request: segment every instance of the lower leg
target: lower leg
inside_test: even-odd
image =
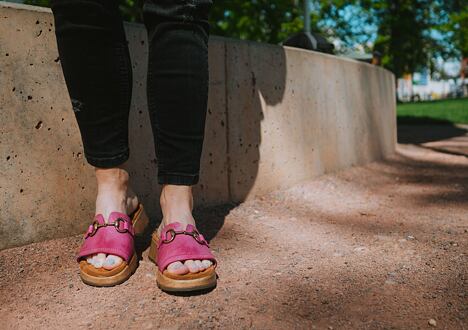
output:
[[[148,105],[155,141],[158,164],[158,182],[163,185],[160,200],[163,217],[163,226],[177,221],[184,225],[190,224],[195,225],[195,221],[192,215],[193,204],[192,187],[199,179],[200,158],[203,144],[208,94],[208,13],[212,0],[161,1],[145,0],[144,17],[149,39],[149,55],[147,87]],[[184,262],[174,262],[167,267],[168,271],[179,274],[204,270],[212,263],[208,260],[188,260]]]
[[[51,6],[54,16],[58,50],[65,79],[81,134],[86,158],[91,165],[96,167],[96,175],[98,186],[98,193],[96,201],[96,214],[102,213],[106,221],[112,211],[127,213],[136,207],[138,202],[128,186],[128,173],[119,166],[129,158],[128,141],[128,117],[131,97],[132,73],[128,48],[124,29],[117,2],[112,0],[51,0]],[[115,256],[107,256],[103,254],[89,256],[87,260],[97,267],[109,268],[122,262],[122,258]]]

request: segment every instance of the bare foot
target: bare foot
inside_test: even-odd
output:
[[[112,168],[108,169],[96,168],[95,171],[98,184],[98,192],[96,200],[96,214],[102,214],[107,223],[110,214],[115,211],[127,214],[131,214],[138,206],[138,199],[132,190],[128,187],[129,177],[128,172],[122,168]],[[87,262],[91,264],[96,268],[102,268],[110,270],[120,265],[124,261],[121,257],[114,255],[102,253],[91,255],[87,258]]]
[[[166,225],[174,222],[178,222],[184,225],[191,224],[195,226],[195,220],[192,215],[193,203],[192,186],[176,185],[163,185],[163,186],[160,198],[160,202],[163,215],[163,224]],[[181,275],[189,273],[196,273],[206,269],[212,265],[212,260],[187,260],[183,262],[178,261],[168,265],[167,269],[170,273]]]

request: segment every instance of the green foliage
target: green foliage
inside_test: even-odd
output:
[[[303,21],[301,17],[301,8],[296,0],[283,0],[279,1],[263,0],[250,1],[240,0],[231,0],[229,1],[214,1],[214,5],[211,12],[212,33],[223,36],[273,43],[277,43],[282,41],[292,34],[301,31],[303,27]]]
[[[50,0],[25,0],[24,3],[27,4],[32,5],[45,7],[49,7],[50,5]]]
[[[447,18],[445,24],[440,27],[442,31],[444,31],[450,35],[450,39],[454,46],[456,50],[462,58],[468,57],[468,8],[466,0],[446,0],[442,1],[441,8],[443,13],[445,13]]]
[[[124,20],[132,22],[140,22],[142,21],[141,14],[141,8],[143,4],[143,0],[118,0],[120,9]]]
[[[298,0],[256,0],[252,1],[238,0],[231,0],[229,1],[215,1],[211,12],[210,19],[212,23],[212,33],[218,35],[235,38],[274,43],[278,43],[284,40],[292,34],[303,30],[303,21],[301,15],[301,7]],[[141,22],[141,10],[143,0],[118,0],[124,20],[135,22]],[[25,3],[41,6],[49,6],[50,0],[26,0]],[[316,19],[312,21],[317,22],[317,16]]]
[[[374,48],[383,54],[382,64],[393,72],[397,77],[401,77],[404,73],[412,73],[428,64],[431,50],[434,50],[434,41],[429,32],[431,25],[428,18],[430,10],[430,1],[410,0],[389,0],[385,1],[379,1],[373,8],[380,21],[379,24],[378,36]]]
[[[378,51],[383,55],[382,62],[384,66],[393,72],[399,77],[406,73],[412,73],[423,68],[429,68],[432,72],[435,68],[435,58],[449,59],[457,56],[466,42],[466,17],[461,14],[466,11],[466,6],[461,5],[464,0],[356,0],[352,1],[330,0],[339,11],[353,5],[361,9],[360,17],[367,17],[366,21],[362,21],[364,25],[374,25],[378,27],[377,36],[373,42],[373,49]],[[456,23],[456,19],[463,21],[459,16],[465,17],[463,30],[463,23]],[[343,18],[334,14],[333,18],[336,22]],[[346,29],[347,33],[355,36],[352,29]]]
[[[452,13],[450,17],[449,30],[453,32],[452,40],[455,46],[459,51],[463,59],[464,58],[468,57],[468,6],[461,12]]]
[[[338,51],[342,53],[355,49],[369,52],[376,50],[383,54],[383,65],[392,71],[399,77],[406,73],[412,73],[424,67],[434,70],[435,66],[433,62],[435,58],[452,58],[458,56],[468,56],[468,8],[463,0],[307,0],[312,2],[311,29],[319,32],[332,40],[339,40]],[[210,18],[213,34],[229,37],[272,43],[279,43],[303,28],[302,0],[231,0],[227,1],[215,0]],[[144,0],[118,0],[125,21],[141,22],[140,9]],[[49,5],[49,0],[26,0],[26,3],[45,6]]]
[[[318,25],[322,34],[332,40],[339,40],[339,44],[337,48],[337,53],[347,53],[354,50],[360,51],[371,52],[378,22],[372,12],[363,8],[359,1],[339,0],[320,0],[316,9],[320,18]]]
[[[141,18],[140,9],[142,6],[143,0],[118,0],[123,19],[127,21],[134,22],[141,22]],[[46,7],[50,7],[50,0],[24,0],[25,5],[26,4]]]

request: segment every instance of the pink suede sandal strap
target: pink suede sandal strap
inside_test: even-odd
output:
[[[161,232],[159,239],[156,259],[159,270],[163,272],[169,264],[177,261],[194,260],[211,260],[216,267],[216,260],[211,252],[207,241],[198,231],[193,225],[187,225],[185,228],[179,221],[165,226]]]
[[[107,224],[104,220],[104,217],[100,214],[96,215],[93,223],[89,226],[84,238],[84,241],[82,245],[77,258],[78,262],[87,256],[98,253],[103,253],[116,255],[121,257],[128,263],[134,252],[134,229],[132,223],[132,221],[128,215],[118,212],[113,212],[110,214]]]

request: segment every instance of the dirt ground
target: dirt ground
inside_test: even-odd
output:
[[[221,328],[226,329],[468,329],[468,239],[468,137],[464,127],[442,136],[423,136],[410,140],[416,135],[412,128],[400,128],[400,143],[396,155],[384,161],[353,168],[334,174],[326,175],[239,205],[226,205],[196,212],[200,228],[211,240],[211,245],[219,262],[217,288],[210,292],[191,296],[173,296],[160,291],[155,284],[155,266],[148,261],[145,252],[136,273],[125,284],[112,288],[91,288],[80,282],[74,256],[81,240],[79,236],[0,251],[0,329],[110,329],[189,329]]]

